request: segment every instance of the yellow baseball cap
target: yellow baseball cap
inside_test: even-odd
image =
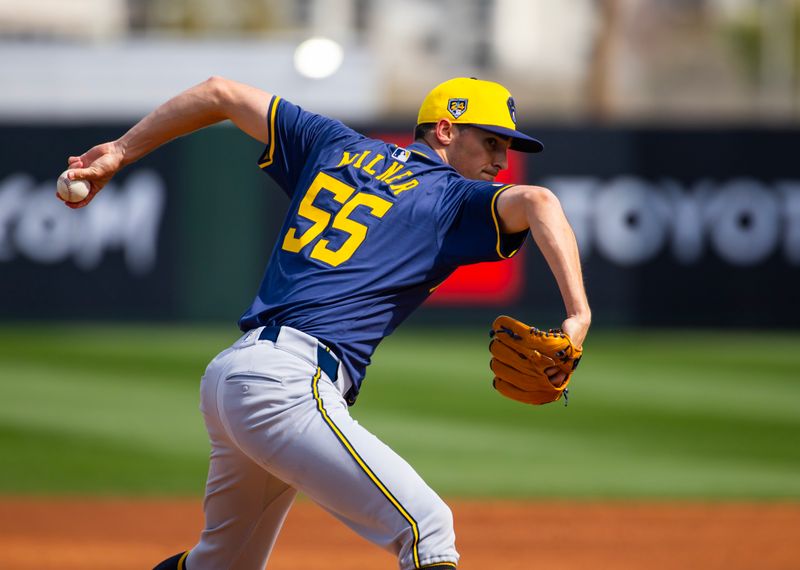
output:
[[[509,91],[498,83],[470,78],[454,78],[438,85],[426,96],[419,110],[417,124],[436,123],[441,119],[446,119],[455,124],[471,125],[512,139],[510,149],[531,153],[541,152],[544,147],[540,141],[516,130],[516,109],[514,100]]]

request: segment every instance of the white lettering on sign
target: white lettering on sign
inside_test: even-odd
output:
[[[157,257],[157,238],[165,204],[165,185],[157,173],[150,170],[139,170],[131,173],[121,187],[111,182],[99,193],[88,207],[77,210],[68,209],[55,196],[55,179],[37,186],[33,178],[24,174],[15,174],[0,182],[0,263],[12,261],[18,256],[43,264],[62,262],[70,259],[80,268],[89,271],[99,266],[108,251],[122,251],[126,266],[133,275],[145,275],[154,269]]]
[[[800,265],[800,180],[779,181],[772,186],[753,179],[741,178],[720,183],[702,179],[688,186],[672,179],[653,182],[630,176],[608,180],[586,177],[553,177],[544,182],[559,198],[578,239],[581,256],[585,259],[595,252],[618,265],[632,266],[648,262],[666,251],[681,264],[699,263],[705,254],[712,253],[729,264],[737,266],[753,266],[762,263],[780,249],[789,264]]]

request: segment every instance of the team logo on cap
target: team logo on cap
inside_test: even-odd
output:
[[[448,100],[448,110],[455,119],[458,119],[467,109],[468,100],[464,98],[453,98]]]
[[[511,118],[513,123],[516,124],[516,109],[515,102],[513,98],[514,97],[509,97],[507,101],[507,104]]]

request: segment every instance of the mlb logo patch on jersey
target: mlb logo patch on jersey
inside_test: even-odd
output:
[[[468,103],[468,99],[462,98],[453,98],[448,100],[448,110],[455,119],[457,119],[466,112]]]
[[[411,155],[410,151],[406,150],[405,148],[397,147],[392,153],[391,158],[392,158],[402,163],[405,163]]]

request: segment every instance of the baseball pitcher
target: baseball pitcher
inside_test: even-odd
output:
[[[356,402],[375,348],[460,265],[511,258],[530,232],[555,276],[564,301],[565,318],[559,330],[541,331],[504,315],[492,323],[491,365],[498,393],[522,402],[538,405],[562,398],[579,358],[591,320],[575,238],[556,197],[543,187],[494,183],[498,172],[507,167],[507,151],[541,152],[541,142],[517,130],[514,99],[501,84],[469,78],[452,79],[432,89],[420,107],[414,143],[404,148],[366,137],[340,123],[248,85],[214,77],[182,93],[157,108],[116,141],[104,143],[68,160],[70,179],[89,181],[90,195],[68,207],[84,207],[119,170],[172,139],[226,119],[265,145],[257,165],[288,194],[291,204],[258,292],[238,323],[243,335],[210,362],[201,381],[201,409],[212,446],[204,505],[205,527],[195,546],[156,565],[157,570],[262,570],[298,490],[364,537],[396,555],[400,569],[455,568],[458,562],[451,510],[406,461],[351,418],[348,408]]]

